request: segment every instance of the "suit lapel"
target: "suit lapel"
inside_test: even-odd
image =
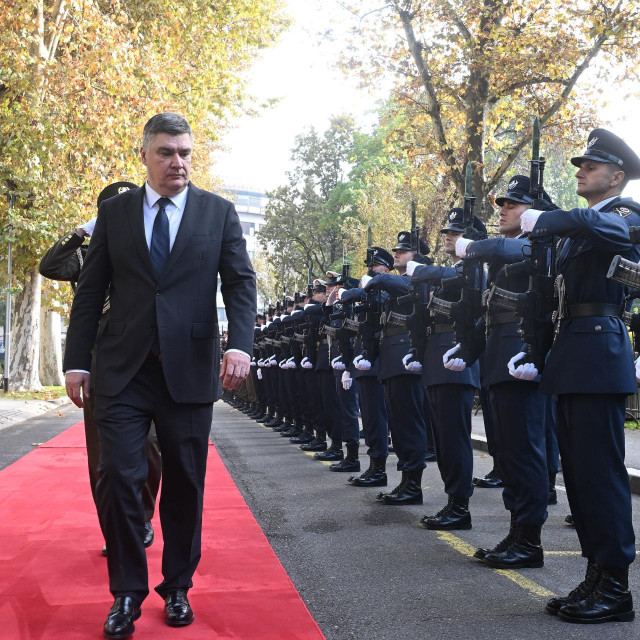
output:
[[[174,243],[164,268],[163,274],[172,269],[182,253],[188,245],[191,237],[198,228],[198,224],[202,209],[202,192],[191,184],[190,184],[184,211]]]
[[[127,210],[127,214],[129,221],[133,240],[143,262],[155,279],[155,271],[150,256],[149,249],[147,245],[144,226],[144,221],[143,202],[145,195],[144,185],[135,193],[129,202]]]

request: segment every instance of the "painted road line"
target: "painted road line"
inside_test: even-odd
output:
[[[516,571],[512,570],[494,569],[490,569],[499,574],[512,581],[523,589],[538,597],[552,597],[557,595],[525,577]],[[463,555],[471,558],[477,549],[457,536],[447,531],[435,531],[436,535],[445,543]]]

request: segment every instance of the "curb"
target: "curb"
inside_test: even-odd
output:
[[[628,466],[627,469],[629,476],[631,491],[633,494],[640,495],[640,470]],[[472,434],[471,436],[473,448],[484,452],[488,452],[488,447],[486,437],[479,434]]]

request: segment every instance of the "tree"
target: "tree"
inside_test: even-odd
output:
[[[464,191],[464,167],[469,160],[474,166],[474,191],[479,200],[479,214],[486,220],[492,212],[488,194],[506,177],[517,157],[525,151],[531,140],[533,115],[538,115],[546,138],[575,147],[583,145],[585,129],[596,123],[596,102],[587,84],[578,85],[589,68],[593,79],[612,83],[635,77],[638,70],[637,52],[640,41],[640,4],[635,0],[619,0],[613,3],[595,0],[573,3],[562,0],[391,0],[373,11],[370,2],[339,3],[356,17],[352,39],[345,48],[341,65],[351,73],[357,73],[365,84],[374,84],[391,71],[397,74],[395,97],[399,110],[407,114],[414,162],[442,179],[442,189],[454,190],[460,198]]]
[[[0,239],[6,243],[10,236],[16,249],[14,288],[19,291],[16,301],[15,351],[11,368],[12,387],[38,388],[38,340],[40,281],[36,266],[44,250],[63,233],[95,215],[95,197],[106,184],[118,180],[140,181],[142,174],[137,154],[142,124],[158,111],[179,111],[191,122],[196,138],[194,181],[206,187],[210,182],[208,157],[228,119],[240,109],[245,92],[244,74],[258,49],[270,45],[287,23],[282,13],[283,0],[226,0],[222,2],[163,0],[12,0],[3,2],[0,19],[0,189],[19,195],[10,217],[7,205],[0,204]],[[27,195],[34,194],[35,200],[27,207]]]
[[[309,268],[317,276],[323,274],[338,262],[342,263],[344,236],[341,226],[346,217],[355,213],[355,202],[346,184],[353,145],[354,125],[352,118],[344,115],[332,118],[328,129],[320,136],[313,128],[297,137],[291,157],[296,167],[287,174],[288,182],[268,194],[269,200],[266,211],[266,223],[259,233],[259,240],[269,256],[269,261],[277,275],[278,283],[288,291],[292,291],[299,282],[306,282]]]

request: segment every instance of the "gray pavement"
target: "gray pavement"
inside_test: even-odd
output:
[[[409,640],[424,638],[490,640],[555,640],[560,636],[569,639],[625,640],[639,636],[640,622],[616,623],[596,627],[566,624],[542,612],[549,594],[564,594],[582,579],[585,563],[580,557],[575,531],[563,523],[569,507],[561,487],[558,505],[550,507],[543,533],[545,568],[517,571],[494,571],[469,556],[477,546],[493,545],[507,533],[508,521],[499,490],[476,490],[471,502],[473,529],[461,532],[429,532],[416,526],[421,515],[438,511],[446,502],[436,464],[430,464],[423,477],[424,506],[395,507],[379,505],[374,499],[378,489],[357,489],[346,484],[347,474],[335,474],[283,438],[222,403],[215,404],[211,437],[228,469],[279,558],[328,640]],[[0,469],[83,418],[81,410],[66,405],[0,430]],[[488,473],[492,460],[481,449],[474,452],[475,474]],[[631,588],[640,598],[640,572],[634,565],[631,572]],[[633,496],[635,529],[640,532],[640,497]],[[395,486],[400,478],[390,457],[389,486]]]
[[[14,425],[18,423],[69,403],[69,399],[65,397],[60,398],[53,401],[29,400],[4,398],[0,396],[0,430]]]

